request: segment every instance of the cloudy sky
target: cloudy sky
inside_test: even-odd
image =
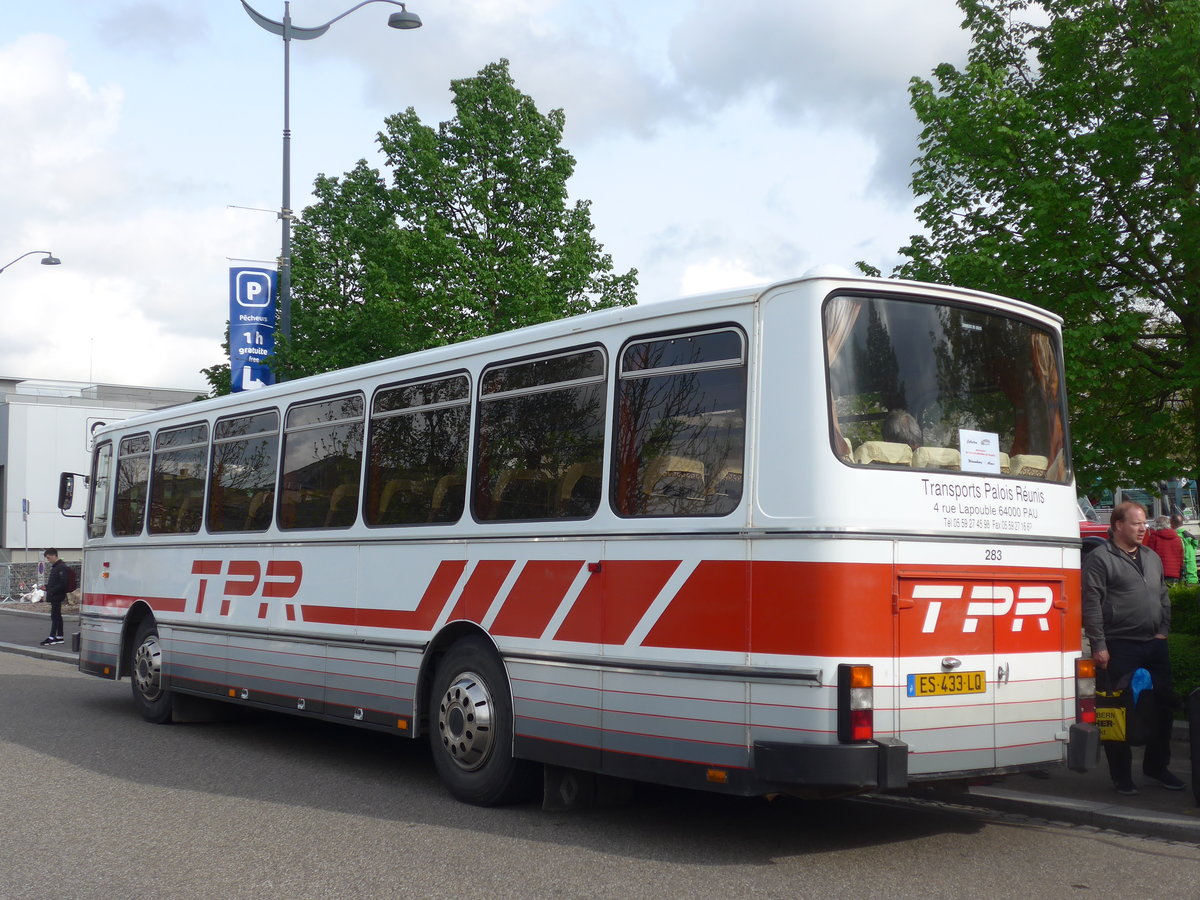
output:
[[[917,136],[905,85],[942,62],[962,63],[968,45],[952,0],[411,0],[425,27],[406,33],[387,28],[388,5],[374,2],[336,23],[319,40],[292,42],[292,199],[301,210],[317,173],[340,175],[361,158],[380,166],[375,139],[385,116],[410,106],[431,126],[453,116],[448,83],[506,57],[518,86],[544,110],[563,108],[567,121],[565,145],[578,161],[571,195],[591,201],[595,233],[620,270],[639,269],[639,303],[801,274],[813,266],[867,259],[888,270],[916,225],[907,184]],[[45,268],[31,255],[0,274],[0,375],[205,389],[199,369],[220,361],[230,265],[275,264],[280,238],[282,89],[283,42],[251,22],[239,0],[43,0],[4,3],[0,16],[0,266],[28,250],[52,250],[63,265]],[[292,0],[293,23],[319,26],[357,0]],[[250,4],[273,20],[283,19],[282,0],[255,0]]]

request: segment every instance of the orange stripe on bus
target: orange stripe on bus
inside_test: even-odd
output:
[[[417,607],[412,610],[364,609],[311,605],[301,605],[302,620],[309,623],[350,625],[423,631],[430,630],[445,606],[466,564],[464,560],[448,560],[441,563],[429,583]]]
[[[533,638],[540,637],[561,603],[583,564],[580,560],[532,560],[526,563],[494,621],[491,630],[495,634],[514,637]]]
[[[668,580],[680,564],[679,560],[608,560],[603,563],[601,570],[589,579],[553,639],[615,645],[623,644]]]
[[[515,560],[480,560],[476,565],[450,615],[450,620],[468,620],[479,623],[485,617],[501,586],[515,564]]]

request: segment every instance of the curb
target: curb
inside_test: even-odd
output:
[[[68,663],[72,665],[78,665],[78,657],[75,653],[49,649],[50,648],[32,647],[23,645],[0,642],[0,652],[8,652],[35,658]]]
[[[1110,830],[1144,835],[1194,844],[1200,843],[1200,809],[1194,816],[1188,815],[1128,808],[1101,801],[1080,800],[1039,795],[997,786],[972,786],[966,796],[944,799],[960,805],[979,806],[989,809]]]

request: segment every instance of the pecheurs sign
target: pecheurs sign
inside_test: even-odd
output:
[[[231,389],[235,392],[263,387],[275,383],[274,375],[267,362],[273,352],[276,317],[277,271],[259,268],[231,267],[229,271],[230,307],[229,317]]]

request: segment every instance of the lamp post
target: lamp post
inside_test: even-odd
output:
[[[51,251],[45,250],[29,251],[19,256],[3,266],[0,266],[0,274],[2,272],[20,260],[31,255],[38,254],[44,254],[46,257],[40,260],[41,265],[56,266],[61,264],[61,260],[54,256]]]
[[[418,15],[407,11],[405,3],[394,0],[364,0],[325,23],[314,27],[301,27],[293,25],[290,14],[290,2],[284,2],[284,16],[282,22],[269,19],[252,8],[245,0],[240,0],[248,15],[262,28],[282,37],[284,48],[284,105],[283,138],[282,201],[280,216],[282,224],[282,247],[279,268],[279,305],[278,332],[287,340],[291,335],[291,223],[293,215],[290,197],[290,45],[291,39],[312,40],[322,36],[334,22],[371,3],[380,2],[400,7],[400,12],[391,13],[388,20],[389,27],[404,30],[420,28],[422,23]]]

